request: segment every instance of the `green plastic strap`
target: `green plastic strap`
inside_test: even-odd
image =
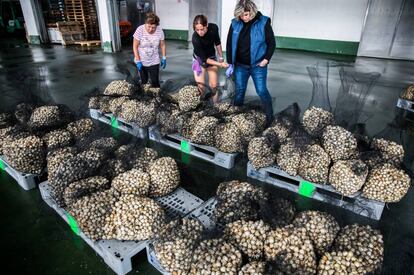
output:
[[[119,127],[118,122],[118,121],[112,114],[111,117],[111,126],[117,129],[118,129],[118,125]]]
[[[4,161],[0,159],[0,168],[1,170],[5,170],[6,166],[4,162],[2,162]]]
[[[316,188],[314,184],[310,182],[304,180],[300,182],[299,190],[299,194],[307,197],[312,198],[315,192]]]
[[[66,216],[69,222],[69,224],[73,232],[77,235],[81,234],[80,233],[80,230],[78,225],[76,221],[70,214],[66,212]]]
[[[181,151],[185,153],[189,154],[191,150],[191,147],[189,142],[185,140],[181,140]]]

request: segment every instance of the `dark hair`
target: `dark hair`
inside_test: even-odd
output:
[[[208,25],[208,20],[206,16],[201,14],[200,15],[196,15],[193,21],[193,28],[195,31],[195,26],[199,24],[200,24],[205,27]]]
[[[154,13],[151,12],[146,14],[146,18],[145,23],[148,24],[152,25],[156,25],[158,26],[160,21],[159,17]]]

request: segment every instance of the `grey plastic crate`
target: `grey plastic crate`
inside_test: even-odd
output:
[[[385,203],[363,197],[359,191],[351,196],[344,196],[332,187],[333,186],[311,183],[315,188],[313,194],[310,195],[311,198],[327,203],[346,209],[360,215],[376,220],[380,220],[385,204]],[[300,193],[299,190],[306,182],[301,177],[289,175],[277,166],[273,166],[262,168],[257,171],[249,161],[247,167],[247,176],[288,190],[296,193]]]
[[[93,109],[89,109],[90,114],[91,118],[98,120],[106,124],[111,125],[112,125],[112,120],[115,118],[118,124],[117,129],[118,129],[125,132],[142,139],[146,139],[148,136],[148,129],[139,127],[137,124],[133,123],[127,122],[123,119],[118,117],[114,117],[111,113],[105,114],[100,111],[101,110]]]
[[[123,275],[132,270],[131,258],[147,247],[149,240],[143,241],[130,241],[108,240],[93,241],[87,237],[84,233],[80,231],[79,236],[94,249],[96,253],[102,257],[105,262],[115,273]],[[179,216],[183,216],[199,206],[203,203],[203,200],[189,193],[182,188],[179,188],[167,196],[156,199],[166,210],[167,216],[171,219],[175,218]],[[52,208],[69,224],[68,213],[57,205],[51,196],[51,190],[47,182],[42,182],[39,187],[43,200]]]
[[[182,151],[182,143],[185,142],[188,144],[188,150],[183,152],[193,156],[197,157],[214,164],[225,168],[230,169],[234,167],[235,161],[238,153],[224,153],[213,147],[204,145],[197,144],[190,141],[177,134],[171,134],[164,136],[161,135],[158,130],[155,126],[151,126],[148,130],[149,139],[160,143],[175,149]]]
[[[40,175],[23,173],[18,171],[15,169],[9,164],[4,156],[1,156],[0,159],[1,164],[0,164],[4,171],[6,171],[10,176],[14,178],[19,185],[25,190],[30,190],[36,188],[36,183],[38,180]]]
[[[414,112],[414,101],[410,101],[405,99],[399,98],[397,102],[397,107],[402,108],[400,109],[404,109],[411,112]]]

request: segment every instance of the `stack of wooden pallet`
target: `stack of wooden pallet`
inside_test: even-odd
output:
[[[95,0],[65,0],[66,15],[69,21],[76,21],[81,23],[81,27],[84,32],[86,40],[94,40],[99,39],[99,27],[97,13],[95,4]]]
[[[83,41],[85,40],[84,33],[81,27],[81,23],[76,21],[70,21],[68,22],[58,22],[56,23],[58,31],[60,34],[62,38],[62,45],[67,46],[65,45],[75,44],[79,41]]]

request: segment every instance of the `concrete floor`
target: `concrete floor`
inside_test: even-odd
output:
[[[414,115],[394,108],[400,91],[410,83],[414,83],[414,62],[338,56],[295,51],[277,50],[269,67],[268,87],[274,100],[274,108],[276,113],[296,101],[303,111],[307,108],[312,98],[312,85],[306,67],[325,62],[330,62],[329,81],[329,95],[333,111],[336,106],[336,100],[341,83],[339,75],[340,63],[349,69],[365,72],[377,72],[381,74],[367,98],[360,121],[364,123],[367,133],[371,136],[379,134],[403,142],[407,155],[405,161],[407,168],[413,171],[414,147]],[[124,78],[125,63],[133,55],[129,47],[117,54],[105,54],[98,50],[83,51],[75,47],[64,48],[59,46],[47,47],[30,47],[17,41],[4,42],[0,43],[0,110],[9,110],[16,102],[38,99],[28,96],[32,94],[40,95],[43,101],[62,103],[79,112],[85,112],[86,95],[96,87],[104,87],[112,80]],[[0,176],[0,216],[2,223],[0,230],[2,268],[16,273],[45,274],[113,274],[101,259],[79,238],[72,233],[66,223],[57,216],[41,199],[38,190],[26,191],[19,188],[12,178],[2,172]],[[386,245],[384,270],[383,274],[414,274],[411,266],[414,262],[414,207],[412,203],[414,192],[412,188],[400,203],[387,205],[380,222],[374,222],[334,207],[329,206],[253,181],[249,180],[294,201],[299,209],[323,209],[333,214],[342,225],[356,222],[373,225],[382,231]],[[162,154],[174,157],[180,164],[184,188],[204,199],[211,197],[220,182],[231,179],[246,180],[246,159],[241,159],[233,170],[223,169],[157,144],[148,143]],[[168,63],[166,70],[161,73],[162,80],[191,77],[191,51],[186,43],[167,41]],[[158,274],[155,270],[146,263],[146,255],[140,254],[134,262],[134,273],[147,274]],[[248,95],[254,96],[253,85],[249,82]],[[398,121],[398,127],[388,127],[392,121]],[[351,94],[357,93],[354,89]]]

